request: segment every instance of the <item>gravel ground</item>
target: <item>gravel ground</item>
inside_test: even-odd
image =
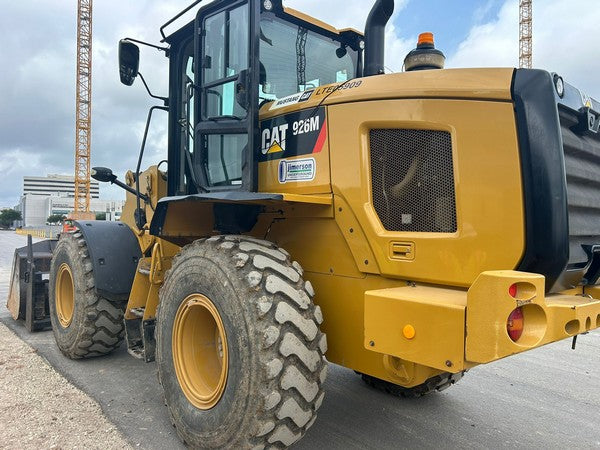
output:
[[[68,449],[122,449],[131,448],[123,438],[117,429],[105,418],[99,405],[87,395],[72,385],[52,368],[37,352],[22,341],[2,324],[0,326],[0,448],[17,449],[63,448]]]
[[[122,449],[131,448],[112,423],[106,419],[99,404],[60,375],[33,348],[26,344],[8,329],[4,324],[0,323],[0,448],[5,449]],[[4,310],[10,276],[11,252],[6,252],[6,248],[14,248],[25,244],[25,237],[6,232],[0,232],[0,242],[4,251],[0,254],[0,301]]]

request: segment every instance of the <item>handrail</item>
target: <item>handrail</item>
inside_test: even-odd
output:
[[[194,7],[203,1],[204,0],[197,0],[193,2],[193,3],[178,14],[163,25],[161,26],[160,31],[161,34],[163,38],[162,42],[166,41],[166,36],[164,32],[165,28],[170,25],[189,11]]]

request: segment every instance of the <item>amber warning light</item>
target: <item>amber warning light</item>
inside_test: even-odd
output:
[[[425,32],[427,33],[422,33],[419,35],[418,42],[417,46],[421,46],[425,44],[434,45],[434,37],[433,33],[429,32]]]
[[[435,49],[434,34],[430,32],[420,33],[416,48],[411,51],[406,57],[404,61],[404,66],[406,71],[424,70],[443,69],[445,64],[445,57],[442,51]]]

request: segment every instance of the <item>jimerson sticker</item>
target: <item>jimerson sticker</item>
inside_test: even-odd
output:
[[[261,122],[261,150],[259,156],[259,162],[288,158],[320,152],[324,146],[327,135],[326,113],[324,108],[311,109],[281,116]]]
[[[305,159],[299,159],[291,161],[283,160],[279,161],[278,176],[279,182],[282,184],[289,182],[305,182],[314,180],[316,173],[316,162],[314,158],[309,158]]]

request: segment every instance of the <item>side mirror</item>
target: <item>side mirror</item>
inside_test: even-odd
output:
[[[122,39],[119,43],[119,63],[120,79],[123,84],[127,86],[131,86],[138,74],[139,66],[139,47],[133,43]]]
[[[113,173],[111,169],[103,167],[94,167],[91,171],[91,177],[95,180],[101,182],[111,182],[111,183],[115,181],[117,177]]]

